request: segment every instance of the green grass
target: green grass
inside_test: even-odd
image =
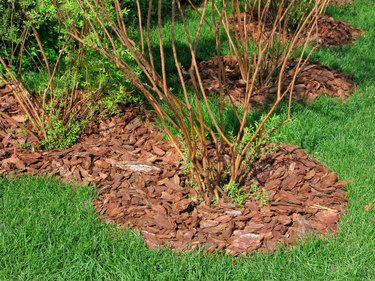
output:
[[[371,0],[357,0],[353,6],[347,5],[340,8],[330,8],[327,13],[369,31],[354,44],[334,49],[322,48],[314,55],[314,59],[347,73],[353,73],[353,78],[360,87],[346,103],[322,97],[311,108],[296,104],[293,108],[293,121],[281,129],[288,141],[301,146],[338,173],[340,178],[353,180],[348,189],[350,205],[347,216],[341,221],[338,236],[322,238],[313,237],[291,249],[280,249],[274,254],[256,254],[246,257],[234,258],[221,254],[208,255],[198,252],[177,254],[166,249],[156,251],[147,249],[138,234],[119,230],[100,221],[94,213],[91,202],[95,195],[92,189],[72,187],[54,180],[28,177],[17,179],[0,179],[0,280],[375,280],[375,209],[364,211],[364,205],[375,204],[375,60],[374,52],[375,31],[375,3]]]

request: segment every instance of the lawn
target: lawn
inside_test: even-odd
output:
[[[196,251],[191,253],[174,253],[167,249],[151,250],[146,248],[140,236],[136,232],[119,230],[98,220],[91,203],[95,195],[94,188],[71,186],[52,179],[33,177],[25,177],[18,179],[0,179],[0,280],[375,280],[375,87],[375,56],[374,52],[375,32],[375,5],[373,0],[357,0],[354,4],[328,10],[328,14],[366,30],[366,34],[351,45],[333,49],[321,48],[314,54],[313,59],[346,73],[352,73],[358,88],[346,103],[322,97],[309,108],[296,103],[293,108],[293,120],[281,129],[286,141],[301,146],[338,174],[341,179],[348,179],[352,181],[348,187],[349,209],[346,217],[341,220],[338,235],[324,238],[312,237],[290,249],[281,248],[272,254],[259,253],[244,257],[231,257],[220,253],[211,255]]]

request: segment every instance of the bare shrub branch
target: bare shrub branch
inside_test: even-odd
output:
[[[197,191],[209,203],[214,195],[218,202],[227,196],[223,186],[232,182],[238,182],[245,177],[249,170],[248,160],[256,157],[254,150],[268,136],[265,132],[265,126],[285,97],[289,97],[288,119],[280,121],[275,127],[280,126],[290,119],[290,110],[295,80],[301,68],[315,48],[308,48],[309,39],[315,35],[318,15],[324,11],[328,0],[311,0],[306,2],[304,8],[296,13],[297,1],[293,0],[272,1],[268,0],[240,0],[204,1],[199,8],[188,2],[201,19],[193,29],[189,24],[187,14],[180,0],[171,0],[171,15],[167,15],[170,28],[171,55],[166,53],[165,25],[161,7],[161,0],[149,0],[146,27],[143,26],[141,9],[137,0],[138,23],[139,29],[135,34],[130,31],[122,16],[122,8],[119,1],[114,0],[111,7],[105,0],[77,0],[81,10],[95,16],[86,18],[89,31],[84,37],[79,33],[79,29],[73,25],[70,34],[81,43],[93,48],[112,61],[135,86],[142,92],[157,114],[168,137],[184,159]],[[218,61],[217,74],[219,81],[218,117],[212,104],[210,95],[204,87],[201,70],[199,66],[198,55],[203,29],[211,31],[215,40],[215,48]],[[224,56],[231,56],[235,58],[246,86],[244,93],[244,102],[241,111],[226,90]],[[253,111],[252,100],[255,92],[261,89],[267,89],[275,95],[273,103],[253,130],[248,122]],[[169,86],[169,70],[165,58],[169,55],[173,56],[174,63],[183,96],[179,97]],[[240,128],[233,134],[226,128],[224,107],[232,107]],[[188,48],[191,61],[188,81],[181,61],[182,52],[177,45],[177,40],[184,43]],[[131,66],[121,54],[121,48],[130,53],[141,69],[146,79],[138,77]],[[292,61],[297,61],[292,79],[285,79],[286,72]],[[151,11],[152,5],[157,5],[158,9],[156,27],[152,26]],[[177,24],[184,32],[185,38],[176,38]],[[157,56],[153,50],[155,42],[152,36],[157,31]],[[181,134],[180,139],[172,132],[171,125]],[[224,46],[229,46],[229,53],[225,50]],[[213,126],[209,127],[207,117]]]

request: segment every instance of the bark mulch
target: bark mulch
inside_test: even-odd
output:
[[[130,107],[125,110],[124,115],[105,119],[92,124],[80,141],[69,149],[48,151],[31,151],[18,148],[16,144],[18,134],[12,134],[10,129],[16,127],[1,119],[0,136],[0,175],[19,174],[45,174],[54,175],[68,181],[77,181],[81,183],[94,183],[99,193],[94,205],[99,215],[106,221],[139,230],[148,247],[160,247],[164,245],[177,250],[184,250],[202,247],[208,251],[212,251],[222,249],[231,254],[247,253],[257,250],[272,252],[279,244],[292,244],[301,239],[308,233],[318,233],[323,234],[337,231],[338,220],[345,213],[346,203],[345,181],[338,181],[336,174],[309,156],[301,149],[292,145],[282,145],[277,151],[261,157],[253,168],[253,182],[259,189],[268,193],[266,206],[261,207],[257,201],[246,201],[244,208],[227,202],[219,206],[208,206],[194,199],[194,190],[186,184],[180,157],[170,144],[164,140],[160,131],[150,122],[140,120],[137,116],[147,116],[146,112],[138,107]],[[9,98],[3,99],[10,94],[3,90],[0,94],[0,109],[9,114],[14,111],[18,114]]]
[[[343,21],[338,20],[333,18],[326,15],[320,15],[318,21],[318,31],[316,36],[311,39],[312,42],[330,47],[335,47],[344,45],[352,42],[360,37],[362,33],[362,31]],[[259,23],[256,16],[252,16],[247,13],[242,13],[240,18],[241,20],[240,24],[236,23],[239,22],[230,17],[230,22],[234,31],[238,32],[241,27],[245,33],[245,27],[246,25],[246,30],[249,36],[255,36],[258,32],[258,27]],[[270,35],[272,31],[272,24],[273,23],[262,25],[262,35],[264,39],[267,39]],[[306,37],[306,33],[303,33],[302,37]]]
[[[0,144],[0,149],[2,148],[1,146],[7,146],[9,141],[11,146],[12,140],[16,139],[19,145],[27,143],[33,143],[36,141],[31,137],[26,135],[20,130],[18,130],[15,128],[25,125],[27,120],[24,115],[22,110],[17,101],[13,93],[12,87],[4,83],[0,83],[0,138],[3,140]]]
[[[294,89],[293,98],[298,101],[303,101],[310,105],[317,97],[325,94],[331,97],[335,97],[344,100],[348,97],[355,87],[349,76],[341,73],[328,67],[313,62],[309,62],[304,65],[296,79]],[[224,68],[224,78],[223,85],[225,92],[229,94],[231,98],[239,104],[243,104],[246,91],[246,83],[243,81],[238,63],[236,57],[232,56],[223,56],[222,60]],[[201,74],[203,85],[205,89],[208,93],[220,93],[220,86],[218,73],[219,63],[219,56],[207,61],[203,61],[199,63],[199,67]],[[275,97],[277,87],[273,85],[268,87],[255,89],[250,102],[255,106],[263,106],[271,102]],[[293,61],[288,66],[285,76],[283,89],[289,84],[293,76],[297,62]]]
[[[161,171],[133,175],[124,181],[124,186],[101,189],[101,195],[95,203],[96,208],[105,220],[140,230],[148,247],[160,247],[164,245],[180,251],[200,247],[208,251],[223,250],[230,254],[238,254],[260,250],[272,253],[281,244],[287,245],[294,243],[310,233],[318,233],[323,234],[337,231],[337,221],[345,213],[346,193],[343,188],[346,182],[337,180],[337,176],[297,147],[290,145],[283,145],[278,152],[263,157],[255,166],[255,178],[260,189],[268,192],[268,204],[262,208],[257,201],[248,201],[243,208],[226,202],[220,206],[208,206],[189,197],[189,187],[184,185],[183,176],[177,168],[176,174],[162,175]]]
[[[314,39],[320,44],[322,44],[331,47],[341,46],[352,42],[357,39],[361,36],[362,32],[361,30],[354,27],[349,24],[339,20],[333,18],[326,15],[321,15],[318,21],[318,38]]]
[[[354,2],[354,0],[331,0],[329,4],[333,6],[341,6],[347,4],[353,4]]]

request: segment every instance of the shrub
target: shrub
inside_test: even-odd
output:
[[[271,0],[265,1],[265,6],[259,6],[260,1],[241,1],[237,0],[207,1],[196,11],[202,19],[194,31],[189,29],[185,11],[175,4],[181,0],[172,0],[172,16],[167,15],[171,34],[171,48],[174,61],[182,93],[182,98],[171,88],[166,66],[165,38],[161,35],[163,27],[161,23],[166,17],[161,15],[156,26],[159,35],[158,40],[157,53],[146,53],[143,39],[138,46],[134,42],[138,36],[142,37],[142,29],[134,33],[125,25],[123,15],[127,11],[118,1],[114,1],[115,12],[104,5],[103,0],[77,0],[83,13],[93,12],[95,16],[85,18],[90,33],[81,35],[73,30],[70,34],[79,42],[96,50],[113,62],[145,97],[153,107],[161,122],[165,132],[183,159],[190,177],[188,181],[205,200],[209,204],[214,196],[219,203],[227,197],[232,196],[243,199],[238,189],[241,180],[249,171],[250,167],[246,161],[253,158],[256,146],[269,139],[266,126],[281,101],[288,97],[290,106],[293,89],[293,82],[301,66],[306,60],[303,56],[307,48],[308,38],[314,30],[318,14],[322,12],[327,1],[310,1],[312,9],[306,9],[291,34],[287,23],[290,17],[289,11],[295,1],[291,0],[287,9],[280,9],[272,21],[272,31],[266,36],[261,36],[262,28],[270,11]],[[215,116],[212,105],[202,84],[197,59],[197,47],[203,26],[210,30],[216,39],[215,45],[219,60],[216,77],[222,77],[224,67],[222,59],[223,45],[229,45],[231,54],[236,57],[241,71],[242,78],[246,85],[245,101],[241,110],[233,103],[224,105],[225,91],[220,79],[219,115]],[[266,85],[271,78],[277,81],[278,86],[275,95],[275,101],[254,129],[248,122],[252,114],[250,103],[256,85]],[[229,27],[228,14],[231,10],[237,23],[241,23],[240,13],[243,3],[254,12],[258,11],[259,26],[248,36],[241,32],[233,34]],[[134,73],[134,68],[125,61],[116,46],[105,42],[119,42],[136,60],[139,67],[147,79],[147,83]],[[191,65],[188,73],[192,84],[186,83],[186,76],[180,60],[181,56],[186,56],[186,51],[176,47],[176,40],[185,42],[191,56]],[[239,129],[233,134],[226,130],[223,113],[223,107],[232,107]],[[298,52],[300,53],[293,80],[285,87],[281,87],[285,70],[288,64]],[[175,32],[177,23],[182,23],[186,38],[176,38]],[[154,57],[161,61],[160,72],[155,68]],[[172,125],[182,138],[174,134],[168,124]],[[303,29],[309,31],[304,39],[300,36]],[[203,117],[203,111],[206,112],[212,127]],[[282,120],[274,128],[283,124],[286,120]],[[146,29],[146,37],[151,36]]]
[[[86,124],[99,112],[115,113],[117,109],[117,104],[137,101],[139,97],[128,79],[124,79],[120,70],[112,63],[103,57],[94,50],[76,42],[68,35],[71,23],[83,23],[84,17],[91,14],[82,15],[76,1],[70,0],[58,1],[71,11],[70,18],[62,22],[61,17],[50,0],[24,0],[0,2],[0,11],[3,15],[0,30],[0,36],[3,40],[0,46],[0,79],[7,81],[16,87],[15,95],[33,127],[30,132],[37,139],[38,146],[46,148],[66,148],[76,141]],[[136,73],[140,75],[134,60],[129,52],[123,50],[123,57],[129,64],[133,65]],[[81,25],[79,32],[83,35],[86,27]]]

